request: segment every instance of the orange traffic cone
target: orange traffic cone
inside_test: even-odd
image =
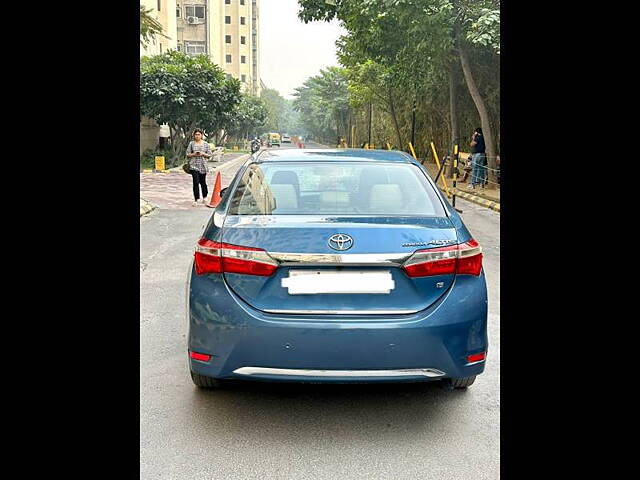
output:
[[[221,190],[221,176],[219,171],[217,174],[214,186],[213,195],[212,193],[210,204],[207,205],[207,207],[213,208],[217,207],[221,200],[220,192]]]

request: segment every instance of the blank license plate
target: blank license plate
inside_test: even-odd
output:
[[[287,288],[290,295],[305,294],[388,294],[396,287],[390,271],[364,271],[296,270],[289,270],[289,277],[281,280],[282,287]]]

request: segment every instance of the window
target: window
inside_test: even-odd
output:
[[[180,4],[176,4],[176,17],[179,18],[181,17],[181,11]]]
[[[249,166],[231,199],[229,215],[311,214],[330,214],[407,215],[445,217],[445,212],[436,193],[417,166],[410,164],[396,164],[367,162],[305,163],[290,162],[282,163],[273,161]],[[287,182],[281,179],[286,175],[277,172],[286,172]]]
[[[160,11],[161,11],[161,0],[157,0],[157,10]]]
[[[228,55],[230,54],[226,55],[226,63],[232,63],[232,55]]]
[[[242,45],[246,44],[246,38],[245,36],[241,36],[241,44],[244,44]]]
[[[203,5],[185,5],[185,17],[190,17],[190,16],[199,18],[200,19],[204,19],[205,17],[205,6]]]
[[[246,56],[241,56],[241,63],[244,63],[242,64],[246,63]]]
[[[229,44],[233,43],[231,41],[231,35],[225,35],[225,43]]]
[[[178,52],[182,52],[183,50],[182,44],[178,43],[176,48]]]
[[[240,21],[241,25],[245,25],[245,17],[240,17]]]
[[[240,0],[240,5],[245,5],[245,0]]]
[[[241,75],[241,80],[242,82],[246,82],[246,75],[242,74],[244,75]]]
[[[227,73],[225,76],[226,79],[229,80],[232,78],[232,75]]]
[[[185,53],[188,55],[195,55],[202,54],[206,53],[206,46],[205,42],[191,41],[189,42],[185,42]]]
[[[225,4],[230,5],[231,1],[229,0],[225,0]]]
[[[225,24],[231,24],[231,17],[229,16],[225,16]]]

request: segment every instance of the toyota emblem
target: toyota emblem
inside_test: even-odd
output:
[[[349,235],[343,234],[335,234],[330,237],[328,241],[329,247],[335,250],[342,251],[347,250],[353,246],[353,239]]]

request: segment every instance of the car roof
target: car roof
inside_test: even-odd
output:
[[[372,162],[417,163],[411,156],[404,152],[393,150],[357,149],[297,149],[265,150],[259,153],[253,162],[259,163],[275,161],[281,162],[284,161],[299,162],[310,161],[339,161]]]

